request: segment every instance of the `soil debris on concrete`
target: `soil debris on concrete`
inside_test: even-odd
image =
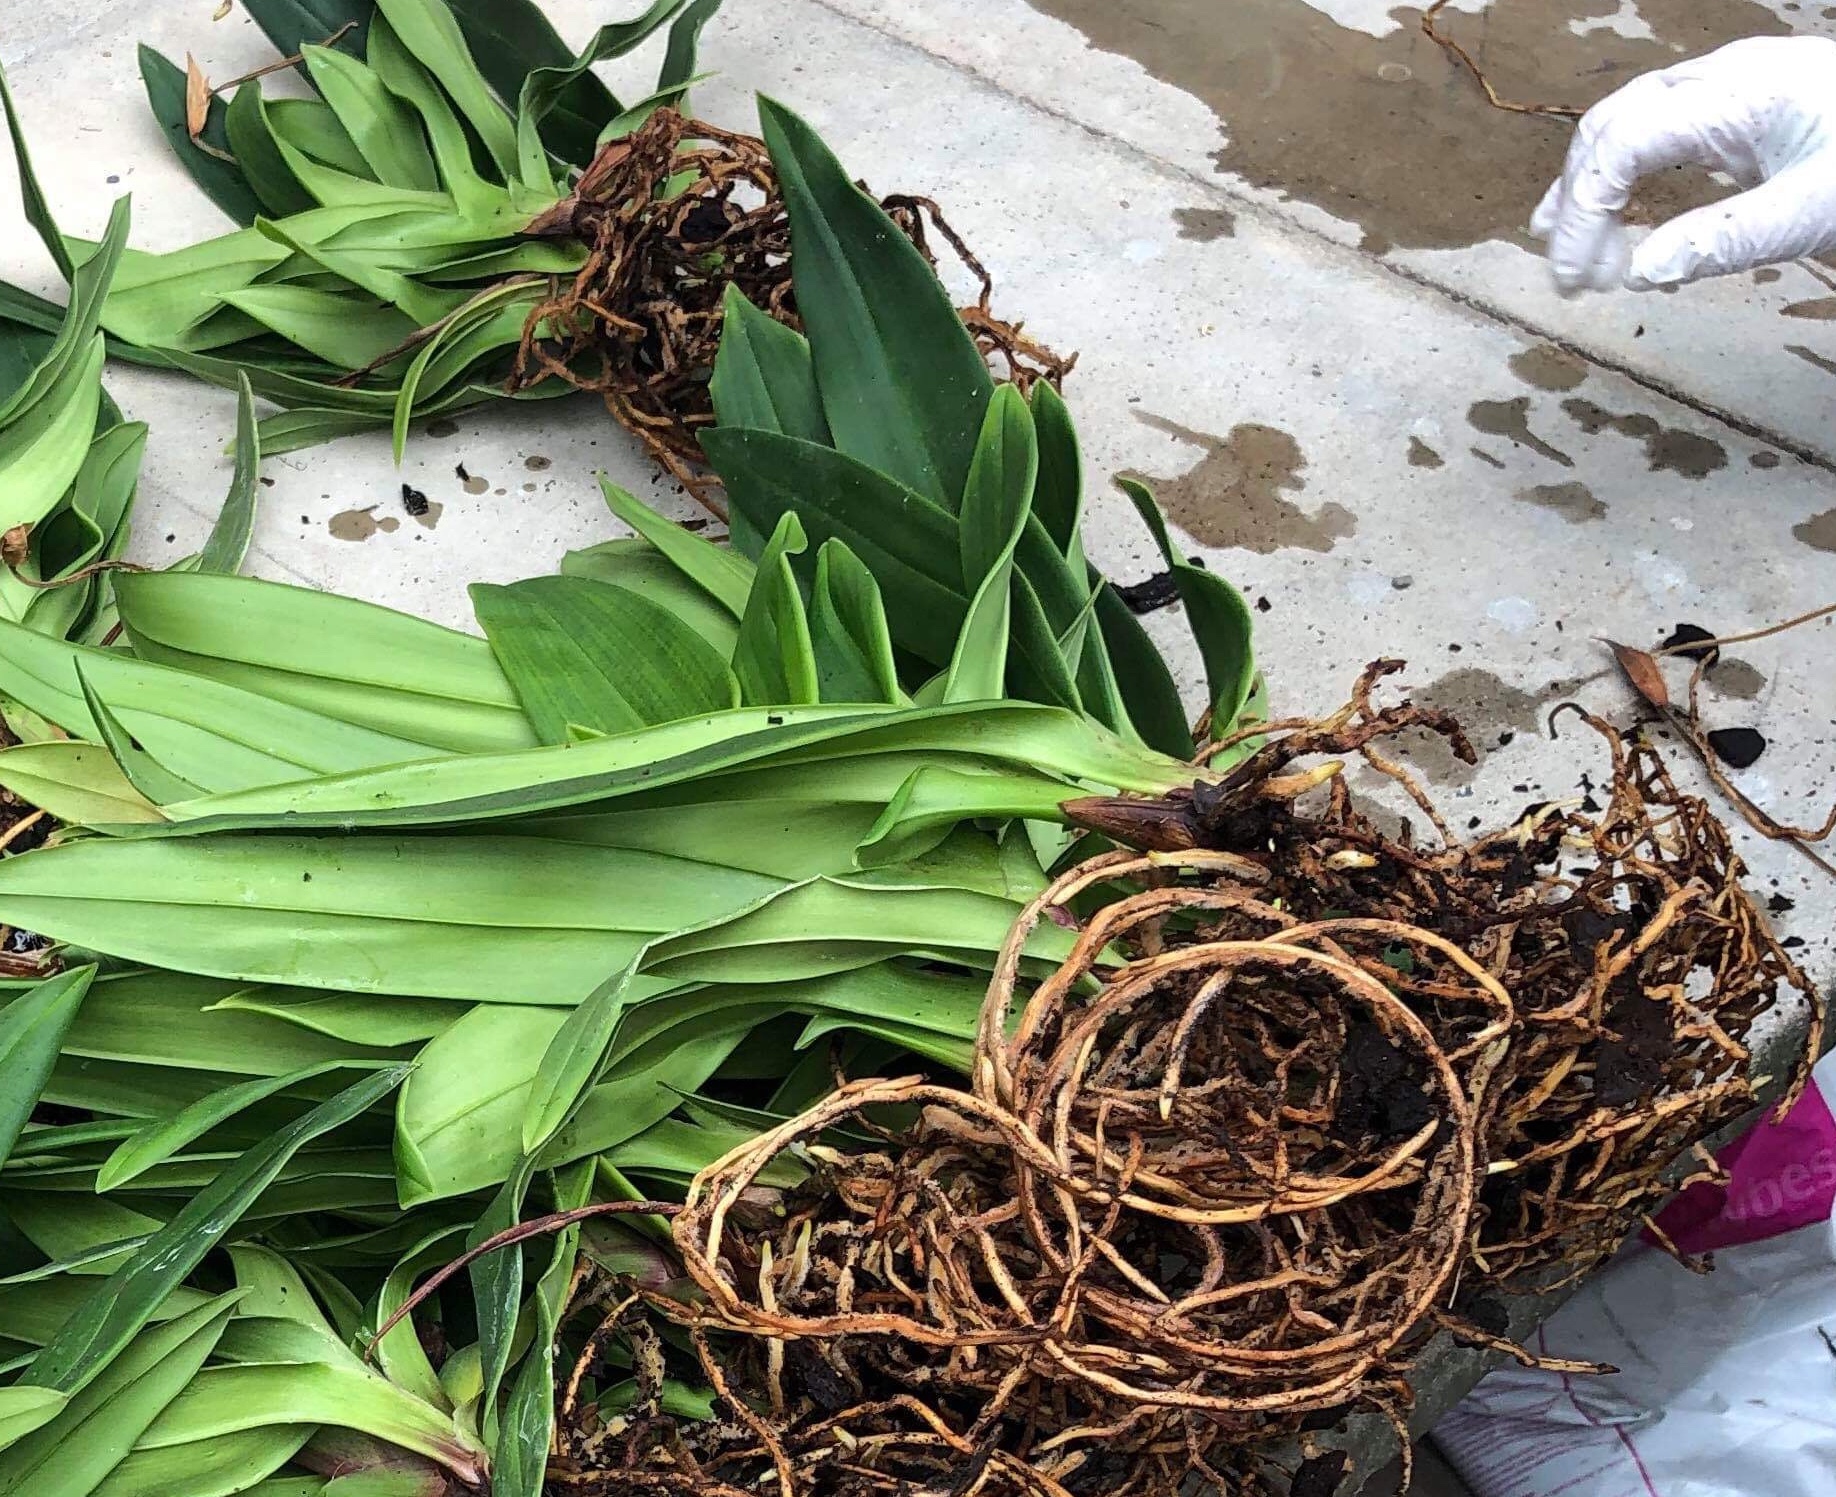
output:
[[[1733,727],[1711,730],[1704,735],[1717,757],[1732,768],[1741,769],[1749,767],[1759,759],[1767,747],[1767,741],[1761,733],[1751,727]]]
[[[1719,647],[1711,643],[1719,637],[1714,632],[1694,623],[1682,622],[1658,645],[1661,651],[1697,661],[1706,660],[1712,665],[1719,659]]]
[[[1408,454],[1409,466],[1425,469],[1437,469],[1445,466],[1445,460],[1440,453],[1419,437],[1411,436]]]
[[[1576,396],[1563,402],[1562,409],[1590,436],[1610,430],[1643,443],[1650,472],[1670,471],[1692,480],[1700,480],[1728,466],[1728,453],[1720,442],[1684,429],[1664,426],[1653,416],[1640,412],[1621,414],[1611,413],[1594,402]]]
[[[1201,544],[1218,549],[1242,549],[1266,556],[1288,548],[1325,553],[1357,531],[1356,516],[1339,504],[1329,503],[1310,513],[1284,495],[1304,489],[1306,460],[1296,439],[1285,430],[1257,423],[1239,424],[1225,438],[1189,428],[1152,413],[1136,412],[1139,421],[1205,453],[1199,463],[1178,477],[1128,473],[1153,488],[1169,520]]]
[[[1519,500],[1552,511],[1571,524],[1580,524],[1605,519],[1607,507],[1586,484],[1576,481],[1566,483],[1538,485],[1518,490],[1515,497]]]
[[[1520,396],[1509,400],[1486,400],[1474,402],[1467,411],[1467,421],[1474,429],[1491,436],[1503,437],[1518,446],[1524,447],[1567,468],[1575,467],[1572,457],[1538,436],[1530,428],[1528,422],[1531,396]]]

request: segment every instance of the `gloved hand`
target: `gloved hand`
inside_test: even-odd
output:
[[[1554,279],[1564,292],[1616,287],[1645,291],[1836,249],[1836,41],[1807,37],[1739,40],[1703,57],[1639,77],[1592,108],[1578,124],[1562,177],[1546,194],[1532,221],[1532,232],[1546,240]],[[1686,162],[1726,171],[1747,191],[1680,216],[1656,229],[1633,250],[1619,217],[1637,180],[1645,175]]]

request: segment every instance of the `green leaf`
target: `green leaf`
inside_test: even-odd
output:
[[[48,1389],[15,1386],[0,1388],[0,1451],[7,1449],[21,1438],[55,1419],[68,1402],[67,1396]]]
[[[1038,454],[1030,412],[1016,388],[1004,384],[992,399],[964,492],[960,525],[961,557],[965,581],[976,580],[975,592],[960,632],[943,690],[943,702],[990,700],[1004,696],[1011,627],[1011,599],[1015,552],[1029,517],[1038,468]]]
[[[141,43],[138,52],[140,73],[151,110],[176,158],[199,187],[232,220],[243,227],[253,223],[266,207],[235,162],[224,160],[200,148],[190,137],[187,116],[187,72],[151,47]],[[226,127],[227,108],[215,95],[209,100],[207,122],[200,139],[220,152],[233,153]]]
[[[833,443],[817,383],[810,345],[802,335],[756,307],[734,284],[725,292],[721,338],[709,390],[721,426],[764,430],[828,446]]]
[[[539,1152],[566,1121],[597,1078],[603,1059],[630,998],[642,954],[577,1004],[549,1044],[529,1091],[522,1124],[522,1148],[528,1155]]]
[[[1007,683],[1009,695],[1063,706],[1073,710],[1084,710],[1074,670],[1058,639],[1054,637],[1043,606],[1027,575],[1015,567],[1011,579],[1011,617],[1012,645],[1007,664]]]
[[[538,1281],[534,1297],[535,1343],[523,1362],[506,1407],[493,1457],[492,1497],[543,1497],[555,1420],[554,1341],[575,1269],[580,1228],[573,1225],[555,1236],[549,1265]],[[590,1162],[558,1173],[555,1178],[555,1208],[563,1212],[585,1205],[595,1172]]]
[[[962,588],[955,515],[876,469],[821,444],[765,431],[717,427],[702,434],[702,445],[727,488],[730,504],[761,534],[770,535],[785,514],[794,513],[817,544],[832,538],[842,540],[873,573],[883,593],[895,642],[932,666],[948,662],[969,601]]]
[[[446,0],[480,66],[499,99],[518,101],[526,78],[536,68],[567,68],[575,58],[535,0]],[[541,125],[543,139],[558,158],[583,168],[592,157],[599,129],[620,112],[620,104],[597,75],[589,70],[579,73],[553,100]]]
[[[714,649],[723,662],[730,659],[737,639],[738,622],[735,616],[682,572],[674,563],[642,537],[622,538],[563,554],[560,570],[563,576],[582,577],[627,589],[666,609]]]
[[[483,1430],[487,1443],[494,1444],[498,1426],[497,1395],[509,1365],[522,1294],[523,1258],[520,1247],[481,1256],[468,1267],[478,1328],[483,1387],[482,1392]],[[520,1222],[524,1198],[535,1170],[535,1156],[526,1154],[507,1178],[466,1239],[468,1251]]]
[[[56,223],[33,168],[23,130],[4,70],[0,67],[0,106],[5,113],[17,171],[25,220],[36,232],[66,283],[75,283],[75,266],[68,247]]]
[[[563,65],[538,66],[527,73],[516,96],[516,131],[523,182],[533,189],[548,190],[554,183],[546,161],[546,147],[540,129],[559,100],[570,95],[578,81],[596,63],[613,60],[632,51],[669,20],[680,9],[684,0],[655,0],[633,20],[601,25],[579,54]],[[571,148],[577,145],[570,133],[564,134],[563,143]]]
[[[733,655],[733,668],[744,704],[758,706],[792,705],[817,702],[821,698],[806,609],[788,558],[804,553],[808,545],[795,513],[782,514],[761,557]]]
[[[842,541],[832,539],[824,542],[818,553],[809,611],[809,624],[821,698],[824,702],[903,702],[891,640],[880,590],[870,571]]]
[[[375,6],[408,51],[437,78],[456,108],[476,132],[505,184],[515,179],[518,166],[516,131],[509,113],[492,92],[445,0],[375,0]]]
[[[138,793],[154,804],[195,799],[200,793],[200,787],[174,773],[140,746],[122,726],[99,695],[79,662],[76,667],[79,682],[89,714],[104,744],[129,782]]]
[[[256,1428],[184,1443],[135,1449],[95,1488],[89,1497],[235,1497],[239,1494],[260,1494],[267,1484],[263,1481],[296,1454],[312,1433],[312,1425],[298,1423],[269,1423]]]
[[[670,611],[622,588],[577,577],[549,576],[506,585],[474,583],[469,590],[477,617],[539,736],[548,744],[568,743],[570,725],[610,734],[738,706],[738,685],[723,659]]]
[[[73,1394],[89,1385],[123,1353],[160,1305],[234,1225],[300,1149],[365,1112],[399,1086],[408,1070],[399,1066],[368,1077],[319,1106],[246,1153],[185,1204],[173,1219],[83,1303],[30,1365],[21,1381]]]
[[[1098,590],[1095,616],[1116,683],[1134,728],[1146,743],[1169,756],[1189,760],[1196,751],[1179,693],[1163,656],[1139,621],[1114,589],[1092,570],[1091,582]],[[1087,649],[1079,685],[1088,700],[1094,652]]]
[[[385,185],[412,190],[435,191],[441,188],[436,166],[422,134],[419,120],[364,62],[339,49],[308,45],[301,50],[310,78],[337,117],[377,181]]]
[[[686,89],[697,75],[699,41],[706,24],[720,8],[722,0],[691,0],[671,25],[665,59],[658,77],[659,90]]]
[[[57,820],[83,826],[162,822],[158,809],[131,785],[107,751],[94,745],[62,740],[17,746],[0,752],[0,786],[30,805],[41,807]]]
[[[283,57],[297,56],[305,44],[332,44],[356,56],[362,56],[366,28],[374,7],[373,0],[242,0],[243,7]],[[333,44],[330,39],[342,31],[343,35]]]
[[[123,622],[138,654],[237,685],[271,698],[437,748],[470,753],[529,746],[537,742],[518,701],[485,641],[358,600],[253,579],[207,574],[122,574],[115,585]]]
[[[229,492],[196,563],[197,571],[234,574],[241,568],[252,535],[261,452],[257,435],[252,391],[245,375],[239,383],[235,465]]]
[[[1236,588],[1218,574],[1189,564],[1172,545],[1161,511],[1150,490],[1138,482],[1122,478],[1118,482],[1150,530],[1172,574],[1206,668],[1215,730],[1220,736],[1232,728],[1255,686],[1256,674],[1252,645],[1252,621],[1248,606]]]
[[[1082,576],[1085,564],[1080,531],[1084,499],[1084,481],[1082,459],[1076,432],[1064,400],[1049,381],[1040,380],[1033,389],[1031,404],[1039,451],[1039,472],[1033,510],[1075,573]]]
[[[600,484],[606,501],[615,516],[663,554],[691,581],[723,606],[736,621],[744,617],[755,579],[755,567],[741,556],[689,532],[649,508],[629,492],[600,476]]]
[[[101,1166],[96,1183],[97,1193],[111,1192],[168,1159],[247,1108],[316,1077],[342,1068],[342,1062],[329,1062],[308,1067],[278,1077],[257,1079],[216,1093],[168,1118],[154,1121],[124,1140]]]
[[[993,384],[985,361],[928,264],[880,207],[860,189],[807,123],[780,104],[760,99],[762,130],[778,173],[792,228],[793,272],[798,309],[806,328],[828,423],[837,447],[950,511],[957,508]]]
[[[0,1009],[0,1165],[5,1163],[48,1082],[66,1036],[97,972],[95,967],[85,965],[46,980]]]
[[[314,208],[314,199],[301,187],[274,140],[266,116],[259,79],[240,84],[231,99],[224,117],[225,134],[242,176],[269,216],[282,217]]]
[[[84,1387],[57,1390],[71,1396],[57,1417],[0,1453],[0,1492],[9,1497],[85,1497],[126,1458],[142,1435],[197,1375],[228,1324],[238,1296],[222,1295],[167,1323],[125,1340],[119,1357]]]

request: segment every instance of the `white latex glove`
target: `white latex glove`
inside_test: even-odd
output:
[[[1550,188],[1532,220],[1532,232],[1546,240],[1554,278],[1561,289],[1654,289],[1836,249],[1836,41],[1806,36],[1740,40],[1698,59],[1639,77],[1592,108],[1579,123],[1561,179]],[[1666,222],[1632,250],[1619,216],[1639,178],[1685,162],[1725,171],[1747,191]]]

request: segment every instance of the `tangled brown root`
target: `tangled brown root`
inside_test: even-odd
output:
[[[1749,1041],[1755,1021],[1790,988],[1811,1003],[1811,1034],[1793,1093],[1821,1041],[1821,1005],[1739,885],[1740,861],[1704,803],[1679,791],[1652,750],[1597,722],[1613,765],[1605,808],[1532,807],[1511,829],[1461,843],[1385,743],[1425,727],[1470,753],[1452,721],[1422,708],[1373,704],[1381,661],[1332,719],[1264,726],[1251,756],[1222,779],[1165,801],[1093,800],[1069,808],[1084,825],[1150,848],[1095,856],[1056,881],[1016,923],[988,989],[967,1093],[917,1079],[861,1081],[732,1153],[698,1177],[672,1231],[695,1294],[642,1296],[693,1340],[725,1421],[690,1429],[648,1415],[620,1424],[619,1480],[676,1497],[775,1488],[784,1497],[973,1492],[1170,1497],[1199,1479],[1229,1494],[1335,1491],[1347,1458],[1309,1440],[1360,1406],[1387,1415],[1405,1445],[1411,1359],[1435,1330],[1530,1357],[1498,1340],[1497,1294],[1586,1273],[1676,1186],[1675,1160],[1756,1100]],[[1422,846],[1409,825],[1388,832],[1354,800],[1342,769],[1353,755],[1402,786],[1438,834]],[[1022,955],[1041,920],[1077,928],[1073,955],[1047,974]],[[807,1181],[761,1211],[764,1172],[792,1157]]]
[[[764,142],[662,109],[631,135],[606,145],[583,175],[573,195],[529,226],[527,233],[579,239],[589,249],[586,264],[531,312],[509,385],[513,392],[552,378],[601,394],[615,420],[639,437],[654,458],[705,505],[720,514],[717,485],[704,470],[697,434],[714,420],[708,383],[719,345],[726,289],[732,285],[773,318],[799,328],[791,280],[789,221]],[[941,238],[979,283],[979,296],[960,315],[998,375],[1028,390],[1039,378],[1059,383],[1076,360],[1061,358],[991,311],[992,280],[980,262],[928,198],[898,195],[881,204],[934,267],[933,237]]]

